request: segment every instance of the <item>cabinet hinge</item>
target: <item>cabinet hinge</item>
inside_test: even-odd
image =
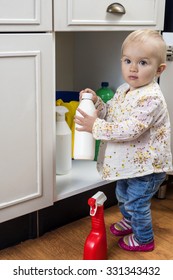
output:
[[[173,61],[173,46],[167,46],[167,61]]]

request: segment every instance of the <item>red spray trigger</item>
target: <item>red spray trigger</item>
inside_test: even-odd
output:
[[[93,216],[95,215],[97,211],[97,207],[103,205],[107,198],[103,192],[100,191],[98,192],[88,200],[88,204],[90,205],[90,215]]]
[[[90,207],[90,216],[94,216],[97,210],[97,206],[96,199],[92,197],[88,199],[88,203]]]

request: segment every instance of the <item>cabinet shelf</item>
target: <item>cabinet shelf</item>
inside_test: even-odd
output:
[[[56,201],[75,195],[85,191],[87,191],[100,186],[110,183],[111,181],[102,180],[96,168],[96,161],[80,160],[73,160],[72,165],[72,169],[69,174],[63,175],[57,175],[56,178],[56,190],[55,201]]]

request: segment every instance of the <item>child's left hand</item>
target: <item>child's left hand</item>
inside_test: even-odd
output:
[[[75,115],[74,119],[75,123],[79,125],[79,126],[76,127],[76,130],[80,131],[84,131],[92,133],[92,131],[93,125],[97,117],[97,110],[95,110],[95,112],[94,116],[91,116],[87,114],[82,110],[79,108],[77,109],[78,111],[82,116]]]

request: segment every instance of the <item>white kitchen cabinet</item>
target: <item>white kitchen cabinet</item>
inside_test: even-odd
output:
[[[160,85],[163,92],[164,97],[165,97],[169,113],[171,125],[171,145],[172,155],[173,153],[173,119],[172,100],[172,82],[173,64],[173,33],[171,32],[164,32],[163,35],[163,37],[168,47],[168,54],[166,63],[167,65],[166,69],[162,74],[160,78]],[[173,173],[170,174],[173,175]]]
[[[54,42],[52,34],[0,34],[0,127],[1,131],[0,150],[0,222],[34,211],[47,206],[53,203],[53,196],[54,176],[53,172],[54,142],[54,68]]]
[[[0,120],[1,133],[0,158],[0,222],[5,221],[47,207],[60,200],[108,183],[101,180],[96,172],[96,162],[73,162],[72,172],[63,176],[56,176],[55,171],[55,90],[79,90],[87,86],[97,89],[103,80],[108,80],[114,91],[121,82],[120,65],[120,53],[121,43],[130,31],[139,28],[151,28],[161,30],[163,26],[165,1],[154,0],[130,1],[118,1],[125,7],[126,13],[119,15],[106,13],[106,8],[113,2],[106,0],[31,0],[0,0]],[[55,48],[54,37],[56,42],[56,50]],[[52,21],[54,25],[52,32]],[[111,32],[116,30],[122,32]],[[87,173],[91,174],[89,179]]]
[[[110,0],[54,0],[54,25],[55,31],[80,31],[82,30],[87,31],[91,30],[93,31],[100,30],[104,31],[117,30],[132,30],[138,28],[150,28],[158,30],[162,30],[163,29],[165,2],[164,0],[120,0],[116,2],[116,3]]]
[[[126,14],[110,14],[106,12],[107,7],[113,2],[106,0],[99,1],[97,0],[54,0],[54,26],[56,37],[56,89],[67,91],[79,91],[87,87],[97,90],[101,86],[101,82],[105,81],[109,82],[110,87],[115,91],[118,86],[123,82],[120,69],[121,45],[128,34],[133,30],[140,28],[150,28],[159,30],[163,30],[165,1],[149,0],[138,1],[132,0],[117,1],[125,7]],[[74,159],[72,171],[68,174],[64,176],[56,176],[56,182],[55,201],[60,200],[108,183],[100,179],[96,169],[96,162],[81,162]],[[92,175],[88,179],[88,173]],[[117,30],[122,32],[112,32]]]
[[[0,32],[12,32],[25,31],[23,32],[30,31],[51,31],[52,29],[52,0],[0,0]]]
[[[0,223],[16,217],[24,215],[53,204],[53,194],[55,182],[54,164],[55,144],[54,136],[55,134],[55,85],[55,51],[54,34],[47,31],[52,29],[52,0],[15,0],[11,1],[5,0],[0,0],[0,77],[0,128],[1,132],[0,151]],[[29,33],[28,31],[44,31],[44,32]]]

